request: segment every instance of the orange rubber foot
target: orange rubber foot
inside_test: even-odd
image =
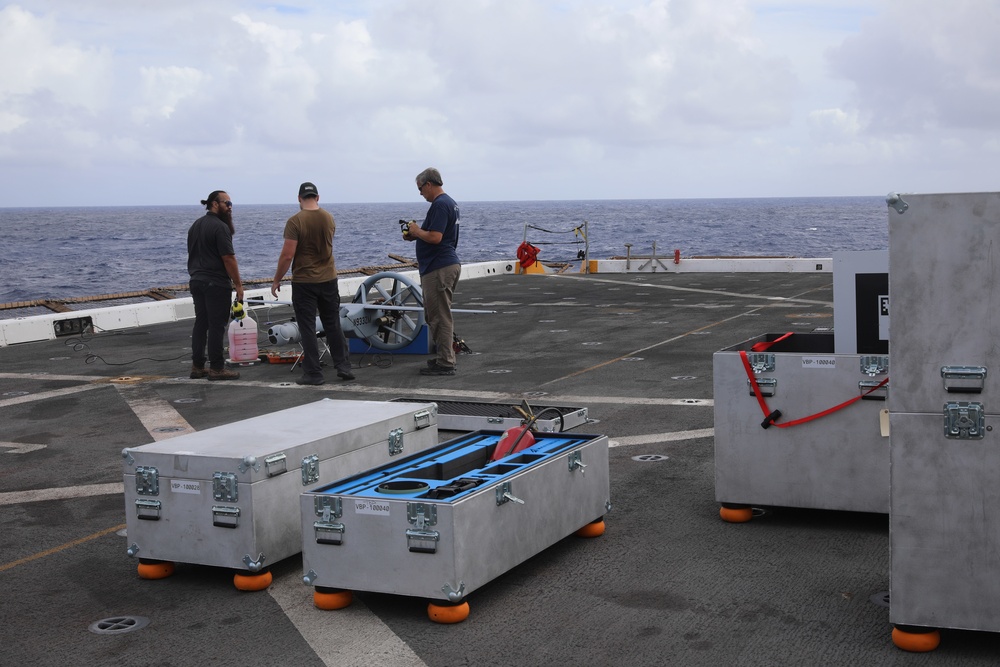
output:
[[[931,630],[923,632],[913,632],[894,627],[892,631],[892,640],[895,646],[903,650],[911,652],[927,652],[935,650],[940,645],[940,632],[937,630]]]
[[[753,515],[752,507],[728,507],[724,505],[720,507],[720,518],[724,521],[732,523],[742,523],[750,521]]]
[[[598,537],[604,534],[606,529],[604,519],[599,519],[590,523],[576,531],[575,535],[582,538],[591,538]]]
[[[234,574],[233,584],[238,590],[247,591],[258,591],[266,589],[272,583],[273,577],[269,570],[264,572],[256,574],[243,574],[238,572]]]
[[[336,610],[344,608],[350,605],[353,599],[351,590],[324,589],[317,588],[314,592],[313,598],[315,607],[322,610]]]
[[[463,602],[455,605],[450,604],[430,602],[427,609],[428,616],[433,622],[444,624],[452,624],[461,622],[468,618],[470,610],[467,602]]]
[[[138,576],[143,579],[152,580],[165,578],[171,576],[175,570],[175,563],[168,561],[140,561],[137,567]]]

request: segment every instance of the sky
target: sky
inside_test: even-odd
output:
[[[286,0],[280,4],[229,0],[25,0],[0,4],[0,207],[195,204],[216,189],[225,189],[237,203],[294,203],[300,181],[315,181],[325,202],[419,202],[414,177],[427,165],[441,169],[446,191],[460,201],[846,196],[881,196],[891,192],[996,192],[1000,146],[1000,2],[993,0],[440,0]]]

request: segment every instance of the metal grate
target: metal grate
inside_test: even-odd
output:
[[[89,631],[96,634],[111,635],[115,635],[122,634],[143,628],[151,622],[148,618],[137,616],[117,616],[93,622],[89,627]]]

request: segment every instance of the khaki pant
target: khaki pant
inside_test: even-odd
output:
[[[454,293],[458,283],[461,271],[461,264],[454,264],[431,272],[421,276],[421,288],[426,321],[428,325],[431,338],[437,347],[437,363],[442,366],[453,367],[457,364],[453,347],[454,329],[451,307]]]

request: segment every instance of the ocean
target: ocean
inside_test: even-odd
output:
[[[655,241],[657,254],[671,256],[676,248],[685,256],[791,256],[828,257],[836,250],[875,250],[888,248],[888,210],[883,197],[841,197],[833,198],[796,198],[582,201],[459,202],[461,214],[460,257],[465,262],[515,259],[517,248],[525,237],[540,248],[539,260],[574,263],[585,249],[592,260],[625,255],[628,242],[633,255],[649,255]],[[0,275],[0,303],[118,293],[186,283],[186,230],[203,212],[202,206],[0,208],[0,232],[4,244]],[[338,269],[394,264],[389,254],[413,258],[413,246],[400,237],[398,219],[422,221],[428,205],[424,202],[349,204],[322,202],[336,219],[335,256]],[[297,210],[296,205],[242,205],[237,201],[234,207],[234,244],[243,280],[272,277],[275,268],[285,220]],[[586,240],[573,230],[586,223]]]

